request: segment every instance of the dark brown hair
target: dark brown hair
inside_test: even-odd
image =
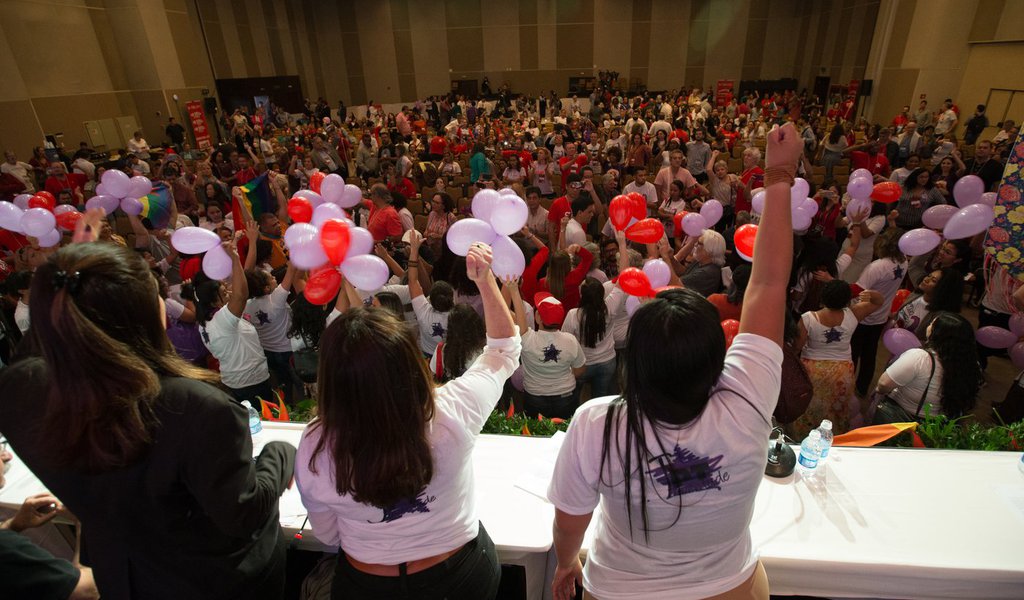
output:
[[[215,373],[191,365],[176,354],[168,339],[161,313],[157,282],[141,255],[113,244],[87,243],[69,245],[56,253],[34,273],[30,302],[32,341],[51,373],[44,423],[54,443],[53,454],[59,464],[79,464],[91,471],[101,471],[131,464],[151,441],[156,425],[152,405],[160,390],[160,375],[194,378],[212,382],[218,380]]]
[[[338,494],[351,494],[355,501],[386,509],[401,500],[416,497],[433,478],[433,465],[426,425],[433,418],[434,404],[432,379],[412,329],[386,309],[357,307],[347,311],[330,325],[321,338],[319,362],[318,417],[311,427],[320,427],[320,438],[309,461],[310,471],[316,472],[315,461],[320,452],[329,451],[333,465]]]

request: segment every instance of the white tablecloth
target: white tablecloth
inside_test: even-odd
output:
[[[1024,590],[1024,477],[1018,469],[1019,453],[922,450],[834,448],[826,470],[810,483],[794,476],[780,480],[765,478],[759,488],[751,531],[769,577],[773,594],[801,594],[837,597],[950,598],[1023,598]],[[548,585],[553,508],[540,497],[560,440],[483,435],[474,453],[480,515],[504,562],[526,566],[530,599],[542,597]],[[0,490],[0,505],[17,506],[28,496],[46,488],[16,459],[7,475],[9,483]],[[304,520],[297,490],[291,489],[281,498],[282,526],[293,535]],[[263,439],[298,442],[302,425],[265,423]],[[318,547],[309,530],[305,529],[303,547]]]

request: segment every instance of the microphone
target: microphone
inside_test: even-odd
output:
[[[765,474],[771,477],[778,478],[783,478],[792,474],[795,468],[796,462],[796,456],[792,448],[788,445],[784,443],[784,435],[783,430],[779,427],[775,427],[771,435],[778,434],[773,443],[770,436],[768,448],[767,461],[765,470]]]

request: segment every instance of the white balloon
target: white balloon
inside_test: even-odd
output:
[[[501,196],[496,190],[486,189],[482,189],[473,196],[471,203],[471,211],[474,218],[487,222],[490,222],[490,215],[495,203]]]
[[[319,233],[317,227],[309,223],[294,223],[285,230],[284,239],[286,248],[290,249],[295,247],[296,241],[302,237],[315,236]]]
[[[62,234],[59,230],[55,229],[37,238],[39,246],[43,248],[49,248],[58,245],[62,238]]]
[[[471,245],[478,242],[491,245],[497,235],[489,224],[479,219],[473,218],[468,218],[457,221],[447,230],[447,243],[452,252],[460,256],[466,256]]]
[[[139,198],[148,195],[152,190],[153,186],[151,181],[146,176],[135,176],[130,179],[129,193],[125,195],[135,198]]]
[[[507,277],[520,277],[525,269],[525,258],[520,247],[510,238],[506,235],[501,235],[495,239],[492,245],[492,271],[498,278],[503,279]]]
[[[299,190],[292,196],[305,199],[310,202],[311,206],[315,209],[316,208],[324,203],[324,198],[319,194],[311,190]]]
[[[202,262],[202,267],[204,274],[214,280],[224,280],[231,276],[232,270],[232,259],[226,252],[222,246],[218,245],[205,252]]]
[[[13,200],[13,204],[17,207],[22,210],[26,210],[29,208],[28,203],[32,196],[32,194],[18,194]]]
[[[345,184],[344,189],[338,204],[344,208],[350,208],[355,206],[362,202],[362,192],[359,187],[352,184]]]
[[[31,208],[23,213],[20,220],[20,225],[22,230],[26,235],[38,238],[50,232],[55,228],[56,222],[54,214],[43,208]]]
[[[352,226],[350,229],[350,242],[348,250],[346,253],[346,260],[351,257],[359,256],[368,254],[373,250],[374,244],[374,240],[372,234],[365,228]]]
[[[325,202],[314,209],[312,218],[310,223],[314,226],[319,228],[326,220],[335,218],[340,219],[346,219],[347,217],[343,209],[335,204]]]
[[[345,277],[356,289],[370,291],[378,289],[386,283],[390,276],[390,271],[386,263],[376,255],[362,255],[345,259],[341,266],[342,273]]]
[[[766,192],[764,188],[759,188],[753,192],[751,202],[752,208],[752,212],[756,214],[763,214],[765,201]]]
[[[0,201],[0,227],[6,230],[18,232],[22,231],[20,221],[25,211],[9,201]]]
[[[131,181],[128,175],[122,171],[114,169],[109,169],[102,174],[101,178],[101,182],[104,187],[104,191],[117,198],[122,198],[128,195],[131,187]]]
[[[808,195],[810,188],[809,184],[804,178],[796,177],[791,188],[791,201],[794,206],[799,206]]]
[[[175,231],[171,238],[171,244],[178,252],[191,255],[204,253],[209,251],[216,247],[221,245],[222,241],[218,234],[204,228],[198,227],[185,227]]]
[[[651,287],[655,289],[663,287],[668,284],[671,274],[669,265],[663,259],[655,259],[647,262],[643,267],[643,271],[647,276],[650,283]]]
[[[510,235],[520,231],[525,224],[529,216],[529,209],[525,201],[514,194],[501,194],[492,204],[489,218],[489,222],[495,231],[500,235]]]
[[[340,175],[332,173],[327,175],[321,183],[320,190],[320,194],[323,198],[325,202],[336,204],[341,200],[344,191],[345,181]]]

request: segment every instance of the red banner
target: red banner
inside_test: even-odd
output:
[[[198,149],[207,149],[211,147],[211,139],[203,109],[202,103],[197,100],[186,102],[186,106]]]
[[[848,85],[847,95],[855,97],[858,95],[860,84],[860,80],[851,80]]]
[[[716,87],[716,104],[719,106],[724,106],[732,99],[732,95],[734,84],[734,80],[718,80]]]

